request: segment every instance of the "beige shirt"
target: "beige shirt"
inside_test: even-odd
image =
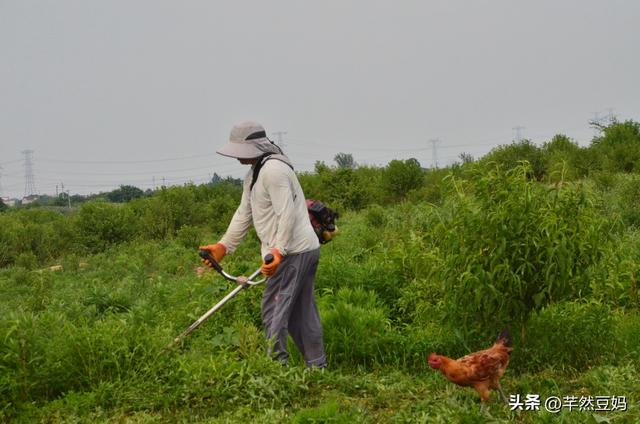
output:
[[[232,219],[226,232],[220,241],[226,246],[228,252],[232,252],[246,235],[252,222],[261,242],[261,251],[263,257],[275,247],[284,255],[304,252],[319,248],[319,241],[311,225],[307,209],[305,197],[296,175],[288,165],[279,160],[271,159],[264,163],[254,187],[250,190],[253,168],[248,173],[244,180],[241,202]]]

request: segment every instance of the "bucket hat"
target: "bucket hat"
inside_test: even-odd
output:
[[[241,159],[250,159],[259,157],[268,152],[272,151],[275,147],[267,137],[264,127],[258,123],[251,121],[246,121],[235,125],[231,130],[228,143],[218,150],[217,153],[224,156]]]

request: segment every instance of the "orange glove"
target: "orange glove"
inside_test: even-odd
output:
[[[283,256],[277,248],[271,248],[271,252],[274,258],[272,262],[268,264],[265,263],[263,258],[263,263],[261,269],[262,272],[265,276],[270,277],[275,273],[278,266],[282,260]]]
[[[208,251],[213,258],[218,262],[222,261],[225,255],[227,250],[224,244],[220,243],[217,243],[212,245],[200,246],[199,249]],[[200,260],[208,266],[212,267],[211,261],[204,259]]]

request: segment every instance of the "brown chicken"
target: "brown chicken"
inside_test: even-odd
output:
[[[513,349],[508,329],[504,328],[498,336],[495,343],[490,348],[470,354],[456,360],[444,356],[431,353],[428,359],[429,366],[434,369],[438,369],[452,382],[460,386],[471,386],[479,393],[483,408],[485,403],[490,400],[490,389],[498,390],[504,402],[508,402],[500,384],[500,379],[506,370],[509,360],[509,356]]]

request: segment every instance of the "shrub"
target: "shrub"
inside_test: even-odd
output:
[[[589,302],[562,302],[548,306],[532,314],[526,326],[527,330],[526,363],[527,368],[532,371],[547,368],[583,370],[605,362],[611,364],[615,361],[619,351],[617,344],[616,328],[620,323],[620,317],[614,314],[609,306],[595,301]]]
[[[449,198],[441,212],[440,223],[433,228],[432,240],[441,258],[437,275],[444,285],[444,303],[451,305],[447,315],[470,334],[473,328],[491,332],[508,322],[523,323],[530,312],[556,301],[581,298],[589,293],[590,269],[602,258],[608,236],[605,221],[598,213],[586,188],[580,185],[566,185],[547,187],[531,181],[526,177],[531,171],[526,164],[506,172],[499,168],[478,175],[468,183],[457,182],[458,194]]]
[[[574,142],[564,135],[556,135],[550,142],[544,143],[542,149],[544,157],[546,174],[547,180],[550,182],[569,181],[578,179],[585,176],[584,171],[579,165],[579,159],[581,152],[581,148]]]
[[[378,301],[375,293],[358,288],[354,289],[345,288],[337,291],[336,296],[324,296],[321,308],[321,314],[323,325],[325,346],[329,362],[338,366],[361,366],[370,367],[387,363],[393,363],[395,359],[392,353],[397,335],[392,331],[386,310]]]
[[[60,256],[70,249],[73,243],[73,235],[67,218],[58,213],[41,209],[15,210],[0,216],[0,267],[13,264],[21,254],[34,255],[37,262],[41,263]]]
[[[198,222],[200,218],[197,213],[198,207],[194,190],[191,185],[183,187],[173,187],[165,188],[155,193],[153,197],[134,202],[133,206],[137,213],[141,218],[141,230],[144,237],[152,239],[162,239],[175,236],[180,228],[184,225],[192,225]]]
[[[195,226],[186,225],[178,230],[177,235],[177,240],[180,244],[186,248],[193,249],[197,249],[201,244],[201,230]]]
[[[522,161],[526,161],[531,165],[527,170],[527,177],[538,180],[542,179],[546,172],[544,161],[544,156],[542,150],[529,140],[525,140],[518,142],[514,142],[509,145],[504,145],[494,148],[478,162],[491,168],[497,165],[503,169],[508,170],[518,167]]]
[[[387,166],[384,171],[383,182],[387,195],[392,199],[396,201],[404,199],[411,190],[417,189],[423,185],[424,178],[424,174],[420,165],[416,159],[410,159],[406,160],[392,160]]]
[[[112,202],[119,203],[128,202],[134,199],[140,198],[144,196],[144,192],[140,189],[134,186],[128,185],[122,185],[117,189],[112,191],[106,194],[107,199]]]
[[[130,207],[126,204],[120,205],[112,204],[99,201],[94,201],[83,204],[73,221],[77,232],[78,240],[81,246],[90,251],[101,251],[109,246],[136,238],[139,230],[139,222]]]
[[[594,140],[591,147],[596,152],[603,158],[604,169],[613,172],[638,172],[640,169],[640,123],[632,121],[627,121],[623,123],[617,122],[605,128],[603,136]]]

